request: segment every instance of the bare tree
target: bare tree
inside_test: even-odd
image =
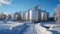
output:
[[[55,8],[56,16],[55,14],[55,19],[57,19],[57,23],[60,23],[60,5],[56,5],[58,6]]]

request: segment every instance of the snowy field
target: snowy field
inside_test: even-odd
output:
[[[50,28],[48,30],[52,32],[54,33],[52,34],[60,34],[60,24],[56,24],[56,22],[47,22],[45,23],[45,22],[40,24],[44,27],[45,26]]]
[[[7,21],[7,23],[2,23],[4,22],[0,21],[0,34],[60,34],[60,25],[58,25],[54,22],[49,23],[51,22],[47,23],[49,22],[39,23],[35,24],[35,23],[27,21],[23,22],[17,22]],[[43,26],[49,27],[49,29],[48,29]]]
[[[25,24],[23,23],[15,22],[7,21],[7,23],[3,23],[3,21],[0,21],[0,30],[3,29],[10,29],[10,30],[14,27],[21,25]]]

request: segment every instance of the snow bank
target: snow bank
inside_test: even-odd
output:
[[[55,26],[51,25],[52,27],[49,28],[49,30],[58,31],[56,32],[60,33],[60,26],[56,25]]]
[[[42,33],[40,34],[51,34],[53,33],[47,30],[47,29],[43,27],[39,24],[37,24],[34,26],[38,29],[35,30],[39,30],[36,32],[39,34]],[[40,33],[39,33],[39,32],[40,32]]]
[[[0,21],[0,24],[4,22],[2,21]]]
[[[50,27],[49,30],[58,31],[56,32],[60,33],[60,25],[58,24],[53,24],[49,23],[47,24],[42,24],[42,26]]]
[[[6,22],[9,23],[13,23],[15,22],[9,21]],[[0,21],[0,24],[5,23],[2,21]]]
[[[12,26],[10,28],[10,30],[14,27],[25,24],[23,23],[14,23],[8,26]]]
[[[14,27],[25,24],[23,23],[1,23],[0,26],[0,30],[3,29],[10,29],[10,30]]]

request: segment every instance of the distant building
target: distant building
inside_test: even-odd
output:
[[[26,11],[26,21],[28,21],[28,11]]]
[[[24,20],[24,16],[23,12],[20,12],[20,16],[21,20]]]
[[[35,6],[33,8],[29,9],[24,12],[19,11],[21,12],[17,12],[11,16],[14,16],[12,17],[14,21],[15,20],[20,20],[31,21],[38,22],[43,21],[47,21],[49,16],[49,13],[45,11],[41,10],[39,5]]]
[[[12,15],[12,20],[21,20],[21,16],[20,12],[16,12],[16,13]]]
[[[7,20],[11,20],[12,17],[11,14],[8,14],[7,16]]]
[[[24,12],[23,15],[23,20],[26,20],[26,12]]]
[[[41,21],[48,21],[49,15],[49,13],[45,11],[42,11],[41,14]]]
[[[13,13],[13,20],[17,20],[17,13],[18,15],[17,11],[14,15]]]
[[[14,20],[15,16],[14,18],[14,14],[11,14],[11,20]]]
[[[21,12],[18,12],[16,15],[16,20],[21,20],[22,18],[21,19],[22,15],[21,17]]]
[[[49,16],[49,13],[45,11],[39,9],[39,5],[36,6],[28,10],[27,9],[25,13],[24,11],[24,19],[27,21],[37,21],[35,22],[43,21],[47,21]]]
[[[4,19],[2,17],[3,13],[1,11],[0,14],[0,20]]]
[[[55,12],[54,15],[54,20],[57,21],[57,17]]]
[[[30,10],[27,10],[26,13],[26,21],[30,21]]]
[[[5,20],[6,18],[6,14],[5,14],[1,12],[0,13],[0,20]]]
[[[35,6],[34,8],[30,9],[30,21],[36,21],[37,22],[41,20],[41,11],[38,7],[40,6]]]

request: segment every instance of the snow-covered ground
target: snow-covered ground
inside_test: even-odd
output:
[[[50,28],[48,30],[52,32],[54,34],[60,34],[60,25],[58,24],[55,23],[57,22],[48,22],[44,23],[41,23],[42,26],[45,26]]]
[[[24,34],[37,34],[37,32],[35,28],[35,24],[29,23],[28,22],[27,27],[23,33]]]
[[[40,25],[40,23],[36,24],[32,23],[28,23],[27,25],[28,27],[24,30],[23,34],[51,34],[53,33],[49,31],[45,28]]]
[[[20,23],[16,22],[7,21],[7,23],[3,23],[3,21],[0,21],[0,30],[3,29],[10,29],[10,30],[14,27],[21,25],[25,24],[24,23]]]
[[[37,31],[38,34],[52,34],[52,32],[48,31],[46,28],[42,27],[40,23],[39,23],[35,25],[35,27]]]
[[[60,25],[58,25],[54,22],[47,22],[35,24],[35,23],[27,21],[24,22],[20,21],[22,22],[17,22],[7,21],[7,23],[2,23],[4,22],[0,21],[0,34],[60,34]],[[48,29],[43,26],[50,27],[49,29]]]

